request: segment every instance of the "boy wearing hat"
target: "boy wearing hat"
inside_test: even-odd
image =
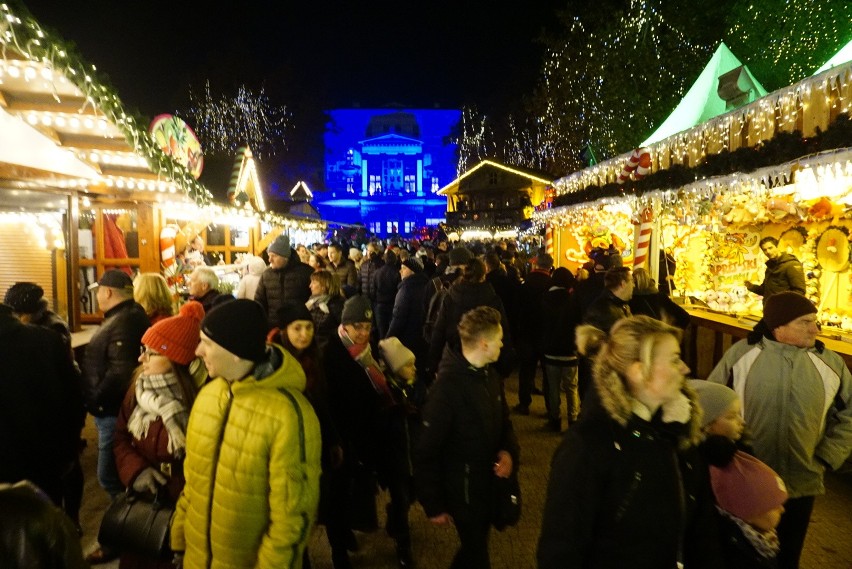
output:
[[[734,443],[741,440],[745,426],[742,416],[742,408],[741,403],[735,391],[725,385],[703,380],[690,379],[686,382],[697,394],[699,406],[702,410],[702,431],[707,436],[715,435],[724,437]]]
[[[778,473],[785,483],[790,497],[778,528],[780,547],[778,563],[781,568],[797,568],[816,495],[825,494],[823,479],[825,470],[839,468],[852,451],[852,375],[842,358],[818,340],[817,309],[806,297],[794,292],[782,292],[767,298],[763,318],[749,335],[732,346],[707,379],[732,387],[743,403],[744,418],[753,435],[754,455]]]
[[[319,422],[304,394],[305,375],[299,363],[279,345],[266,345],[267,317],[262,307],[252,300],[238,299],[213,308],[201,323],[200,342],[195,354],[203,359],[212,380],[203,387],[194,404],[187,428],[185,464],[186,485],[177,505],[171,528],[171,548],[182,555],[186,569],[221,565],[266,568],[297,566],[300,562],[318,507],[321,442]]]
[[[271,328],[277,311],[284,301],[306,302],[310,296],[310,276],[314,270],[308,265],[301,262],[297,253],[291,248],[289,237],[283,234],[277,237],[268,247],[269,265],[262,273],[253,299],[261,304],[267,316],[267,326]]]

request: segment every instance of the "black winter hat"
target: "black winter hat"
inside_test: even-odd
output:
[[[423,270],[423,266],[419,259],[415,256],[412,256],[402,262],[402,265],[406,267],[415,273],[419,273]]]
[[[262,359],[266,350],[267,319],[263,307],[254,300],[244,299],[239,299],[224,303],[211,309],[201,323],[201,331],[212,341],[240,358],[256,362]]]
[[[772,330],[789,322],[807,314],[817,314],[817,307],[808,299],[804,296],[796,292],[786,291],[770,296],[767,300],[763,312],[763,318],[768,328]]]
[[[350,324],[362,322],[372,322],[373,313],[370,301],[368,297],[364,295],[355,295],[346,300],[343,309],[341,319],[341,324]]]
[[[275,322],[278,327],[283,329],[291,323],[298,320],[303,320],[312,321],[312,316],[304,303],[289,301],[285,301],[276,312],[275,317]]]
[[[463,246],[455,247],[449,252],[449,265],[452,266],[466,265],[473,257],[472,252],[467,248]]]

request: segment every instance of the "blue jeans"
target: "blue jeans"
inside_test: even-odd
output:
[[[126,490],[119,478],[113,449],[114,435],[117,417],[94,417],[94,421],[98,434],[98,451],[97,474],[99,483],[112,499]]]

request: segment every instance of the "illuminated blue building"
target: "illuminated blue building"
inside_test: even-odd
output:
[[[342,223],[363,223],[368,231],[382,237],[391,235],[410,236],[417,227],[434,227],[445,220],[446,198],[436,195],[437,191],[457,176],[457,158],[456,145],[453,141],[462,114],[457,110],[435,110],[347,109],[329,111],[330,120],[326,127],[324,142],[326,155],[325,166],[325,191],[314,193],[314,203],[324,219]]]

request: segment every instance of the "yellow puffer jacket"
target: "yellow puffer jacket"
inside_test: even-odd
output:
[[[273,362],[283,362],[269,375],[258,380],[254,375],[232,384],[218,377],[202,389],[191,411],[187,432],[186,484],[177,505],[171,528],[171,546],[176,551],[184,551],[185,569],[266,568],[301,568],[302,555],[318,507],[321,445],[319,422],[310,404],[302,394],[305,384],[305,375],[299,363],[280,346],[274,346]]]

